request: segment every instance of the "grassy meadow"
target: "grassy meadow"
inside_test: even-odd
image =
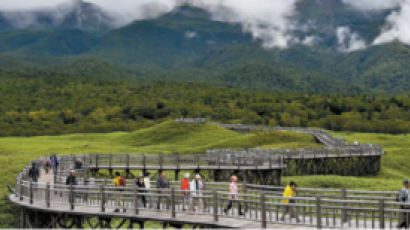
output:
[[[134,153],[138,154],[145,153],[199,153],[211,148],[243,148],[248,147],[293,148],[313,146],[318,145],[312,136],[305,134],[290,132],[264,132],[242,133],[231,131],[212,124],[179,124],[168,120],[131,132],[119,132],[100,134],[74,134],[59,136],[13,137],[0,138],[0,194],[2,198],[0,202],[0,227],[16,227],[17,222],[16,211],[7,201],[5,197],[7,193],[6,184],[13,185],[16,174],[32,160],[52,152],[60,154],[77,153]],[[410,139],[407,134],[399,135],[333,132],[333,135],[344,137],[348,142],[358,141],[364,143],[381,144],[386,154],[382,159],[382,170],[377,176],[371,177],[314,176],[284,177],[283,184],[291,180],[296,180],[302,187],[326,187],[383,190],[399,190],[402,179],[410,176]]]

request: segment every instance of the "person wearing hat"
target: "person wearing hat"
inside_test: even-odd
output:
[[[283,195],[284,199],[282,199],[282,203],[287,204],[291,204],[296,203],[294,199],[291,199],[291,197],[295,197],[296,195],[296,189],[297,185],[295,182],[291,181],[289,185],[285,188]],[[299,219],[297,209],[296,207],[289,206],[285,206],[285,210],[283,213],[281,218],[279,219],[283,222],[287,213],[290,213],[290,218],[296,218],[297,223],[299,223]]]
[[[403,182],[403,188],[400,190],[399,195],[397,199],[397,201],[401,203],[400,206],[401,209],[408,210],[410,209],[410,195],[409,193],[410,181],[409,179],[405,179]],[[409,228],[410,224],[410,213],[408,212],[402,212],[401,215],[401,220],[397,228]]]
[[[224,209],[224,213],[227,214],[228,212],[232,207],[234,202],[236,202],[238,205],[238,211],[239,215],[244,215],[244,212],[243,214],[241,204],[239,200],[237,181],[237,177],[233,175],[231,178],[231,183],[229,187],[229,201],[228,206]]]
[[[139,195],[138,196],[141,200],[143,204],[144,208],[146,208],[146,200],[145,195],[142,194],[147,192],[144,180],[144,177],[142,173],[140,176],[139,174],[138,180],[136,182],[136,186],[138,187],[138,191]]]
[[[191,204],[190,209],[193,212],[195,208],[195,204],[198,203],[199,207],[200,210],[203,211],[204,205],[203,206],[202,191],[204,186],[201,180],[201,176],[198,174],[196,174],[194,179],[191,181],[190,186]]]
[[[190,174],[188,173],[186,173],[181,181],[180,185],[181,191],[181,195],[183,195],[183,211],[187,210],[186,209],[186,204],[188,204],[190,200],[189,196],[190,184],[189,177],[190,179]]]

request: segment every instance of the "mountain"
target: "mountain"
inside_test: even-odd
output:
[[[110,14],[106,12],[95,4],[85,2],[81,0],[74,0],[68,4],[60,5],[54,9],[50,10],[50,9],[26,11],[14,11],[0,12],[0,32],[16,29],[45,30],[55,29],[60,30],[65,29],[76,29],[91,32],[104,33],[113,28],[113,22],[114,20]]]
[[[72,30],[39,30],[41,31],[33,30],[22,30],[0,33],[0,52],[8,55],[26,57],[57,57],[80,54],[90,49],[97,43],[99,42],[99,36],[95,34],[78,30],[70,29]]]
[[[125,65],[133,66],[152,65],[163,67],[171,67],[178,66],[182,64],[190,64],[193,60],[202,56],[211,50],[225,47],[236,44],[246,44],[252,42],[251,35],[243,33],[240,25],[231,25],[226,23],[210,20],[210,15],[203,10],[186,6],[182,6],[166,15],[153,20],[137,21],[129,25],[112,31],[88,54],[96,56],[103,57],[107,60]]]
[[[375,46],[351,52],[341,52],[335,30],[347,26],[356,32],[366,41],[371,41],[377,36],[389,11],[385,10],[365,13],[344,4],[339,0],[307,0],[299,2],[294,20],[299,23],[306,18],[313,18],[314,26],[308,31],[298,31],[294,36],[305,37],[311,35],[319,38],[320,42],[310,46],[294,45],[285,49],[274,48],[268,49],[263,47],[260,40],[253,39],[251,34],[244,31],[240,25],[217,20],[205,10],[185,5],[180,6],[172,11],[157,18],[136,21],[120,28],[111,29],[108,14],[95,5],[78,1],[64,13],[63,21],[56,22],[47,19],[51,13],[37,12],[37,24],[29,29],[13,29],[0,33],[0,66],[11,68],[25,67],[58,68],[64,72],[78,65],[85,68],[76,68],[75,73],[81,76],[92,75],[112,75],[112,79],[125,78],[140,81],[158,80],[199,82],[215,85],[222,85],[246,90],[270,92],[285,91],[316,93],[360,94],[365,93],[401,93],[409,91],[410,75],[408,68],[410,61],[410,48],[398,42]],[[0,23],[7,24],[0,14]]]

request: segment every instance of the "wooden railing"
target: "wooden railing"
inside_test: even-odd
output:
[[[189,203],[183,191],[179,190],[179,182],[171,182],[170,189],[152,189],[140,190],[135,185],[135,180],[128,180],[128,184],[122,191],[118,191],[107,179],[94,179],[91,185],[89,178],[81,178],[81,170],[77,170],[79,184],[74,186],[67,186],[50,180],[45,183],[32,183],[27,176],[29,165],[16,177],[16,184],[15,193],[11,199],[18,204],[34,208],[45,208],[49,210],[69,213],[75,210],[86,210],[93,214],[104,215],[104,213],[111,213],[115,209],[123,209],[136,216],[145,212],[158,211],[162,215],[156,215],[159,221],[166,218],[178,219],[179,215],[195,215],[213,218],[205,219],[226,227],[232,227],[223,223],[223,218],[235,218],[239,220],[253,221],[256,227],[264,228],[272,224],[287,224],[309,226],[320,228],[337,227],[374,228],[395,227],[403,215],[409,215],[409,209],[400,209],[402,203],[394,202],[398,192],[384,191],[369,191],[338,189],[319,189],[301,188],[297,189],[298,196],[291,198],[295,203],[283,203],[282,191],[284,187],[246,184],[239,184],[239,199],[234,201],[234,208],[225,213],[224,209],[229,205],[229,183],[220,183],[206,182],[204,190],[195,198],[203,201],[203,210],[189,211]],[[64,156],[61,161],[60,173],[67,173],[72,166],[72,156]],[[285,209],[291,209],[297,213],[298,220],[289,218],[281,219]],[[245,215],[239,215],[238,203],[242,208]],[[145,208],[141,197],[145,198],[146,203]],[[204,224],[202,219],[198,218],[198,222]],[[120,203],[116,203],[119,198]]]

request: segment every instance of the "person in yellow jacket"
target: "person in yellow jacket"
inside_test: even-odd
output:
[[[116,207],[114,211],[115,212],[119,212],[119,208],[122,206],[121,203],[121,191],[123,191],[125,186],[125,179],[121,176],[120,172],[115,172],[115,177],[113,181],[112,182],[115,186],[117,191],[116,192],[115,197],[116,203]],[[123,209],[124,213],[126,210],[127,209]]]
[[[282,203],[289,204],[295,203],[295,200],[290,198],[291,197],[295,197],[296,195],[296,187],[297,187],[296,183],[292,181],[285,189],[283,195],[284,199],[282,199]],[[288,213],[290,213],[290,218],[296,218],[296,220],[299,224],[299,219],[297,209],[297,207],[289,206],[285,206],[285,209],[280,220],[284,222],[285,216]]]

